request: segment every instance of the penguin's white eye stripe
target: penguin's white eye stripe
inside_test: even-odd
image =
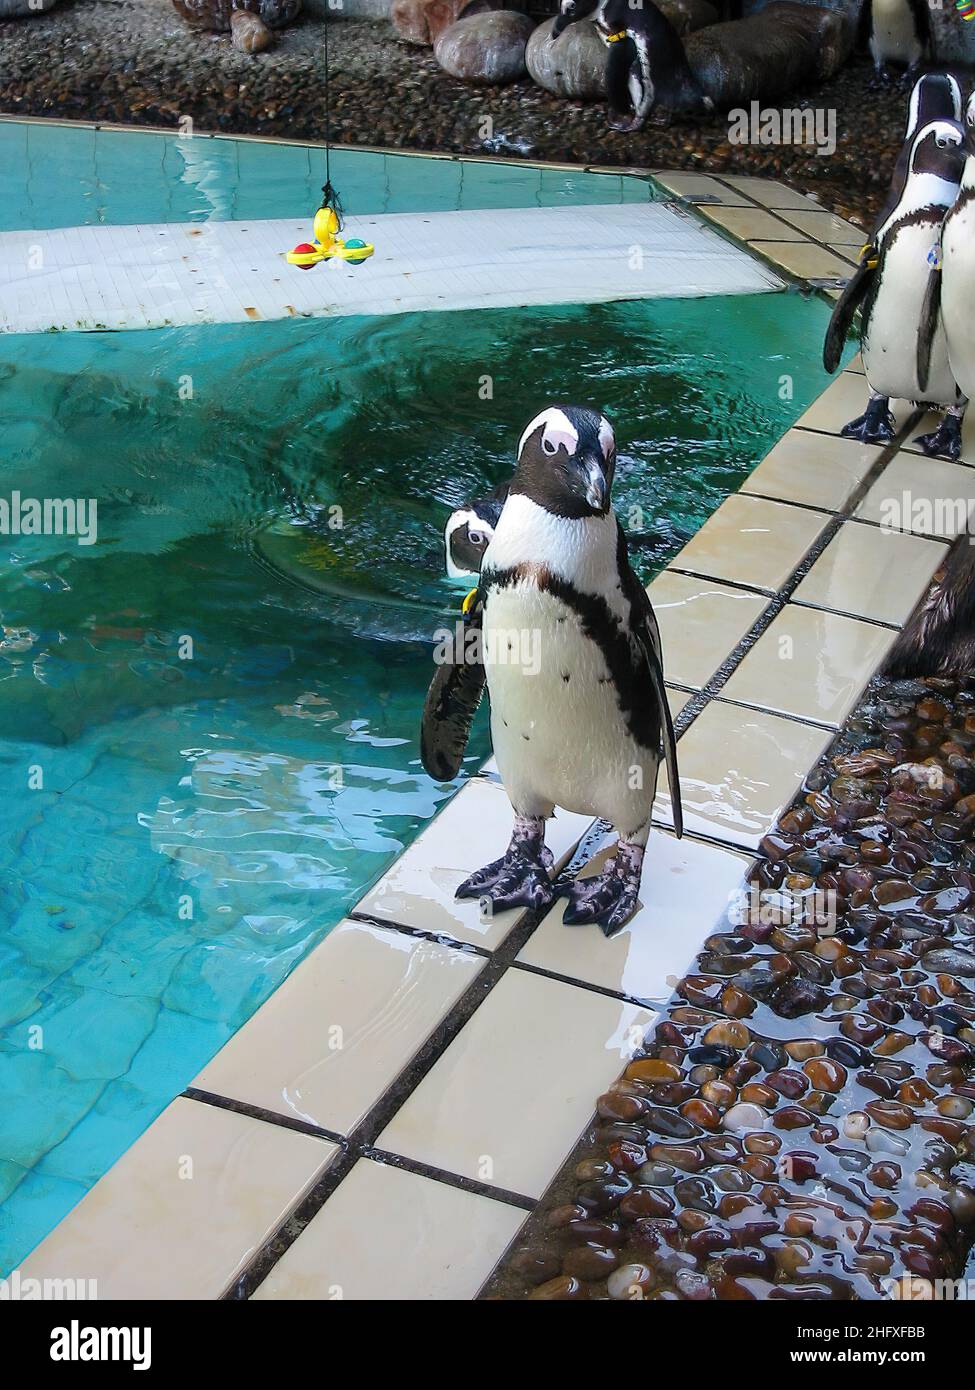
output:
[[[605,460],[609,458],[615,446],[615,435],[612,427],[610,423],[605,417],[601,417],[599,428],[599,440]]]
[[[543,425],[542,447],[546,453],[553,454],[563,445],[571,456],[575,453],[578,443],[578,433],[570,420],[563,411],[557,408],[550,408],[543,411],[532,420],[526,428],[519,443],[518,452],[519,458],[528,439]]]

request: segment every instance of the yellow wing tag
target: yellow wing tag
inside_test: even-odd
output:
[[[607,43],[613,43],[618,42],[625,38],[627,33],[626,29],[622,29],[613,33],[606,34],[605,36]]]
[[[466,617],[472,606],[479,590],[475,587],[464,598],[462,606],[462,612]]]

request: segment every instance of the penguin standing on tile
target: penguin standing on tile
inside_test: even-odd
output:
[[[861,35],[866,38],[878,81],[889,80],[889,68],[891,64],[903,68],[911,75],[931,50],[931,31],[928,0],[866,0],[860,15]]]
[[[660,761],[666,759],[676,832],[683,832],[675,741],[664,685],[658,627],[648,596],[630,567],[624,534],[611,508],[610,495],[616,460],[615,436],[608,419],[592,409],[565,404],[544,409],[524,430],[509,495],[485,554],[478,589],[466,600],[464,636],[437,670],[425,703],[421,736],[421,761],[432,777],[446,781],[458,772],[483,685],[489,692],[494,752],[516,818],[506,855],[473,874],[457,891],[458,898],[489,899],[497,910],[515,906],[543,909],[557,896],[543,830],[555,807],[609,821],[619,834],[615,857],[602,875],[560,889],[570,900],[563,919],[568,924],[596,923],[611,936],[635,913]]]
[[[841,429],[842,436],[883,445],[894,438],[894,422],[888,405],[891,397],[943,408],[946,413],[938,429],[916,439],[925,454],[956,458],[960,450],[961,424],[968,401],[954,379],[948,360],[947,344],[940,316],[936,311],[929,331],[930,355],[923,387],[919,378],[919,345],[932,310],[928,275],[940,256],[940,228],[958,193],[964,162],[964,131],[956,121],[935,121],[922,128],[911,141],[907,176],[900,200],[878,233],[875,256],[864,259],[835,306],[824,344],[824,366],[832,372],[838,365],[854,313],[862,302],[860,340],[864,369],[871,395],[865,413]]]
[[[641,130],[651,111],[659,111],[661,123],[668,123],[672,114],[691,114],[711,111],[715,107],[690,69],[682,41],[670,21],[650,0],[634,5],[628,0],[562,0],[550,34],[553,42],[569,24],[590,17],[609,48],[606,77],[609,112],[608,123],[614,129],[628,132]]]

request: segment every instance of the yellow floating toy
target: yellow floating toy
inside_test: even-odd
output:
[[[344,260],[352,265],[359,265],[374,254],[374,246],[357,238],[339,239],[337,234],[341,228],[341,219],[335,208],[324,204],[316,213],[313,225],[315,243],[301,243],[286,255],[288,263],[307,270],[325,260],[334,259]]]

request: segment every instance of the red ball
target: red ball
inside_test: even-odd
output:
[[[316,249],[314,245],[307,243],[302,243],[294,247],[294,253],[315,253]],[[305,270],[309,270],[313,269],[316,263],[312,262],[305,265],[298,264],[298,268]]]

